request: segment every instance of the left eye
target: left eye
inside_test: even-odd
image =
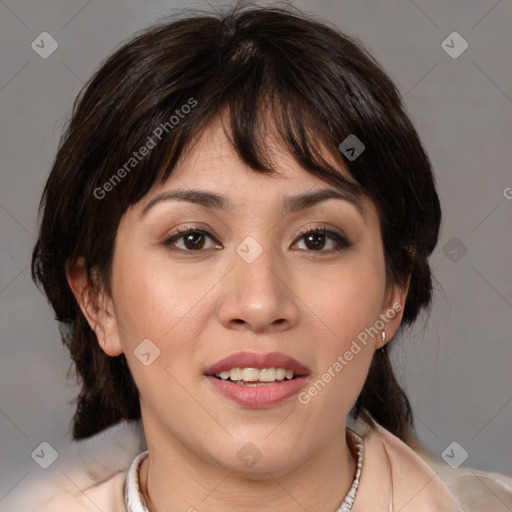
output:
[[[323,227],[321,228],[317,228],[301,233],[299,240],[305,239],[307,247],[313,247],[313,251],[322,252],[340,251],[350,246],[351,245],[347,239],[342,235]],[[335,247],[328,250],[319,250],[319,246],[324,247],[326,239],[329,239],[335,242]]]
[[[342,235],[325,228],[317,228],[305,231],[299,234],[299,241],[304,238],[307,248],[302,250],[310,250],[316,252],[323,252],[340,251],[351,246],[350,242]],[[204,230],[196,228],[189,228],[184,230],[178,230],[177,233],[166,239],[161,245],[168,246],[174,245],[179,250],[186,252],[199,252],[203,249],[216,248],[222,248],[218,244],[213,247],[205,247],[205,239],[215,240],[211,234]],[[334,247],[323,251],[327,239],[334,243]],[[178,241],[183,240],[184,247],[178,247]]]

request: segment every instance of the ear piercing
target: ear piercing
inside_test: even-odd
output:
[[[386,340],[386,335],[385,331],[382,331],[381,333],[383,344]]]

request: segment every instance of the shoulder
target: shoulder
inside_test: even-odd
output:
[[[499,473],[461,466],[454,469],[443,461],[422,453],[422,457],[439,476],[450,490],[460,501],[466,512],[479,512],[484,509],[488,512],[499,512],[512,509],[512,478]]]
[[[123,496],[123,485],[126,471],[119,471],[100,482],[96,482],[88,487],[80,488],[73,480],[69,479],[69,484],[62,478],[57,482],[54,482],[54,486],[57,483],[58,491],[54,493],[46,499],[36,503],[32,502],[30,508],[23,510],[28,510],[36,512],[98,512],[98,510],[106,512],[125,512]]]
[[[444,483],[419,455],[405,443],[378,424],[374,430],[367,427],[362,429],[365,450],[361,483],[364,484],[360,490],[362,505],[366,508],[377,511],[400,510],[404,512],[460,512],[461,506],[456,496],[451,493]],[[371,504],[374,499],[380,500],[377,508],[372,509]]]
[[[499,474],[468,468],[451,469],[443,460],[436,459],[421,451],[416,451],[388,431],[379,426],[374,430],[357,422],[355,431],[359,428],[368,452],[365,457],[368,463],[366,478],[386,474],[391,488],[390,499],[402,511],[436,510],[474,512],[485,510],[489,512],[499,512],[512,504],[512,478]],[[370,483],[368,486],[375,490],[375,486]],[[387,492],[382,485],[382,493]]]
[[[146,446],[140,421],[136,422],[131,421],[118,424],[88,439],[75,442],[59,451],[58,459],[47,469],[31,468],[29,475],[4,499],[2,511],[7,512],[84,512],[101,510],[105,512],[125,512],[123,493],[123,486],[126,475],[133,460]]]

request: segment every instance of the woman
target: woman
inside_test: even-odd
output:
[[[387,353],[391,342],[430,304],[432,283],[428,259],[437,242],[441,213],[430,164],[395,87],[374,59],[349,37],[296,11],[271,8],[234,9],[226,14],[193,16],[153,26],[117,50],[93,77],[78,98],[43,194],[41,229],[33,254],[32,272],[54,308],[82,384],[73,426],[73,439],[86,443],[106,431],[109,437],[120,422],[141,421],[147,450],[130,454],[94,455],[94,474],[87,483],[65,474],[68,481],[37,510],[169,511],[194,510],[450,511],[483,509],[475,499],[468,500],[457,479],[441,478],[414,449],[411,406],[394,376]],[[511,499],[511,478],[488,474],[490,490],[479,494],[489,511],[492,495]]]

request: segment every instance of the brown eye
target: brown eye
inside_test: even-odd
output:
[[[204,244],[204,239],[205,235],[201,233],[193,232],[182,236],[186,248],[192,250],[199,249],[203,248]]]
[[[305,242],[307,247],[314,250],[320,250],[325,246],[326,242],[326,235],[322,233],[311,233],[304,236]]]
[[[195,228],[193,229],[178,230],[177,233],[166,239],[162,244],[165,246],[175,246],[177,250],[193,252],[197,252],[203,250],[206,244],[205,240],[207,239],[214,240],[212,236],[207,232],[200,229]],[[183,239],[182,245],[184,246],[180,247],[176,244]],[[208,248],[215,248],[216,246],[212,247],[205,247]]]
[[[316,252],[325,252],[340,251],[350,246],[351,245],[345,237],[333,231],[323,228],[316,228],[300,233],[300,239],[305,239],[305,244],[308,250]],[[328,240],[335,243],[334,248],[323,250]]]

